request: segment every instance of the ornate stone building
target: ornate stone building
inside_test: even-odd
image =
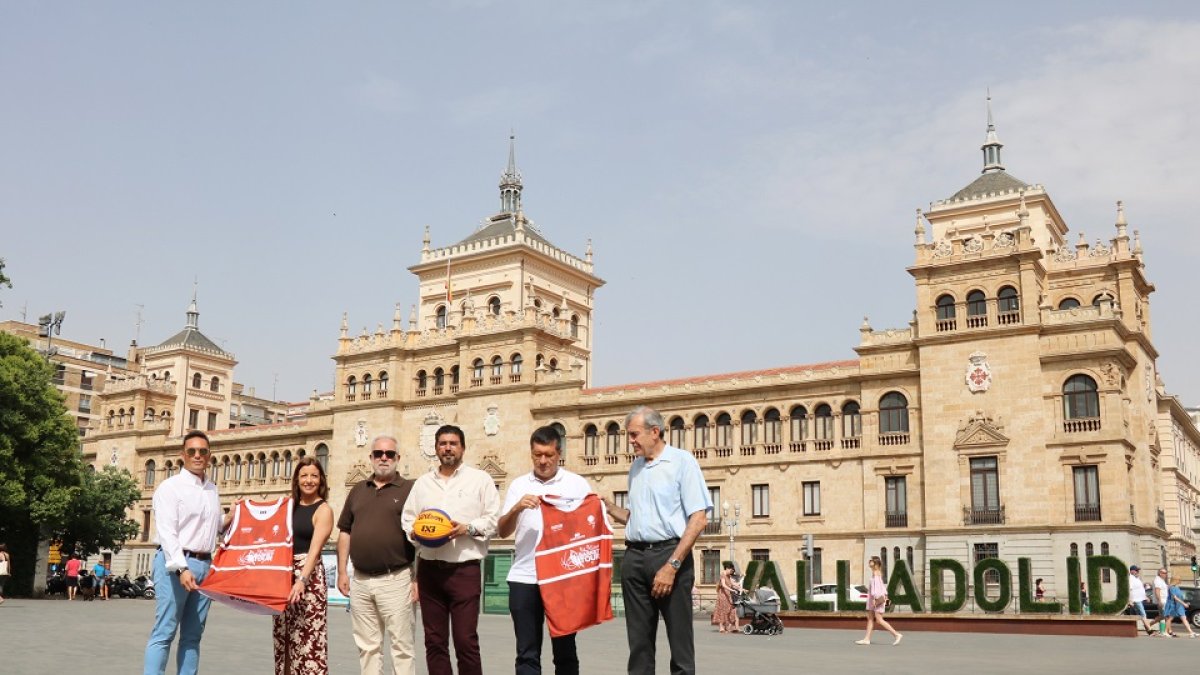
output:
[[[527,437],[536,425],[555,424],[565,439],[565,464],[621,501],[632,456],[623,437],[624,415],[636,405],[651,405],[665,414],[668,440],[698,457],[717,505],[732,504],[728,519],[718,512],[695,548],[703,583],[712,583],[721,558],[770,558],[789,571],[803,554],[803,534],[814,536],[815,581],[833,581],[835,560],[850,559],[856,577],[870,555],[906,560],[921,572],[928,557],[951,557],[969,565],[984,557],[1032,557],[1035,576],[1046,578],[1052,592],[1065,598],[1066,556],[1107,553],[1148,566],[1185,561],[1196,549],[1193,512],[1200,501],[1200,435],[1184,408],[1161,390],[1151,335],[1149,283],[1136,230],[1131,236],[1119,202],[1111,236],[1069,243],[1067,227],[1046,190],[1006,173],[989,111],[983,173],[963,189],[917,213],[912,267],[917,307],[908,326],[876,331],[864,319],[856,360],[592,388],[593,295],[604,283],[594,272],[590,246],[581,258],[557,246],[522,212],[522,183],[512,151],[500,182],[501,210],[457,244],[434,248],[427,230],[414,273],[420,296],[405,320],[398,304],[389,326],[352,334],[344,316],[334,358],[338,385],[331,397],[312,397],[301,420],[225,430],[229,402],[219,383],[231,381],[233,358],[201,338],[191,310],[186,331],[147,352],[138,387],[104,394],[105,409],[127,398],[131,407],[171,412],[171,422],[121,429],[102,424],[85,441],[87,456],[128,466],[146,483],[141,519],[150,530],[149,503],[155,477],[177,470],[181,434],[217,413],[212,474],[225,498],[285,492],[295,457],[315,453],[331,474],[333,507],[339,509],[349,486],[368,475],[369,439],[384,432],[399,437],[403,469],[410,477],[431,467],[433,429],[454,422],[467,431],[467,458],[491,474],[500,488],[529,469]],[[147,531],[131,547],[130,569],[144,567],[152,550]],[[163,389],[168,368],[174,379],[202,385]],[[502,580],[504,540],[490,572]],[[736,513],[736,543],[727,529]]]

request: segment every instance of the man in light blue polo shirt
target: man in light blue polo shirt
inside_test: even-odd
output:
[[[668,445],[663,438],[665,425],[658,411],[643,406],[635,409],[626,417],[626,434],[636,457],[629,472],[628,509],[618,508],[606,498],[610,516],[626,524],[626,550],[621,569],[621,574],[629,648],[628,671],[631,675],[652,675],[655,671],[656,636],[659,616],[663,618],[671,651],[670,672],[674,675],[690,675],[696,672],[691,596],[695,575],[692,548],[707,523],[707,510],[713,507],[700,466],[690,453]]]

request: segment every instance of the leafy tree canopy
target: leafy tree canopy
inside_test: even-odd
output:
[[[4,273],[5,260],[0,259],[0,287],[6,286],[10,288],[12,287],[11,281]],[[2,307],[4,303],[0,303],[0,307]]]
[[[71,550],[84,558],[106,548],[120,550],[124,542],[137,536],[139,529],[138,523],[126,517],[127,509],[140,497],[141,491],[136,481],[128,470],[109,466],[100,471],[84,470],[81,486],[75,490],[68,511],[70,515],[64,527],[57,532],[57,538],[64,543],[64,550]]]

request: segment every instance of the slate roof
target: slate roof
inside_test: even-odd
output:
[[[992,193],[1001,193],[1028,188],[1028,184],[1002,170],[982,174],[972,182],[952,196],[948,201],[977,198]]]
[[[224,355],[232,358],[232,356],[204,335],[196,328],[189,326],[158,345],[154,349],[161,349],[185,347],[191,347]]]
[[[498,237],[504,237],[513,234],[516,229],[512,217],[493,222],[462,240],[455,245],[465,244],[482,241]],[[526,225],[524,229],[527,237],[550,246],[555,246],[543,237],[536,229]]]

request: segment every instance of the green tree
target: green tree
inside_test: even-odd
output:
[[[10,289],[12,286],[11,281],[4,273],[4,269],[5,263],[4,259],[0,258],[0,287],[6,286]],[[0,302],[0,307],[2,307],[4,303]]]
[[[65,408],[62,395],[51,385],[52,367],[23,339],[0,332],[0,541],[7,542],[12,559],[10,584],[6,591],[24,595],[32,590],[38,542],[53,532],[63,530],[83,477],[82,461],[78,448],[78,433]]]
[[[104,547],[119,551],[125,541],[136,537],[139,531],[139,524],[126,516],[128,508],[140,497],[141,491],[136,481],[128,470],[109,466],[100,471],[84,470],[82,483],[75,493],[68,510],[71,515],[64,527],[52,534],[64,544],[64,550],[70,550],[84,557],[97,553]]]

